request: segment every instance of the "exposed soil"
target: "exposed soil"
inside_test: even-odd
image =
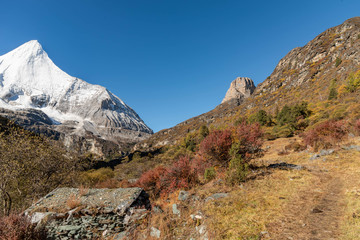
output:
[[[315,240],[324,239],[328,240],[333,239],[339,239],[340,234],[339,227],[340,219],[343,215],[345,205],[343,199],[344,193],[342,181],[340,175],[333,172],[329,172],[317,170],[313,170],[314,180],[309,188],[305,189],[299,189],[299,194],[288,202],[284,210],[284,215],[283,219],[268,226],[270,239],[274,239],[278,240],[282,239],[307,240]]]

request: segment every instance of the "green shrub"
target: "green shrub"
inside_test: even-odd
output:
[[[302,102],[291,106],[285,105],[282,109],[277,115],[277,124],[281,126],[287,125],[286,124],[291,126],[291,128],[297,129],[297,123],[300,119],[304,119],[310,116],[311,112],[308,108],[308,106],[307,102]]]
[[[272,130],[272,135],[277,137],[278,138],[285,138],[293,136],[295,130],[289,125],[285,125],[281,126],[275,126]]]
[[[216,172],[214,167],[210,167],[210,168],[205,169],[204,178],[206,181],[210,181],[216,177]]]
[[[210,135],[209,134],[209,130],[207,126],[206,125],[202,125],[199,130],[199,134],[202,141],[206,136]]]
[[[137,161],[141,159],[141,153],[139,152],[135,152],[133,155],[131,160],[133,161]]]
[[[197,133],[190,133],[186,135],[186,136],[183,140],[181,144],[181,145],[183,148],[188,150],[192,152],[195,152],[197,147]]]
[[[254,114],[249,117],[249,122],[251,123],[258,122],[260,125],[265,126],[270,126],[272,122],[270,115],[269,116],[265,110],[259,110],[258,112]]]
[[[89,186],[91,187],[101,182],[103,182],[114,177],[114,171],[110,168],[101,168],[96,170],[94,169],[84,172],[81,174],[80,179],[81,183],[87,186]]]
[[[235,185],[239,184],[245,180],[248,173],[248,164],[244,161],[240,155],[236,155],[234,156],[233,156],[229,163],[228,172],[227,170],[226,179],[226,183],[230,185]]]
[[[350,73],[347,79],[346,91],[347,90],[349,92],[353,92],[357,91],[357,90],[360,86],[360,70],[355,73]]]
[[[335,61],[335,67],[338,67],[341,63],[342,61],[338,56]]]
[[[335,79],[333,79],[330,84],[329,90],[330,88],[329,93],[328,100],[330,100],[337,99],[338,93],[336,88],[336,84],[337,80]]]

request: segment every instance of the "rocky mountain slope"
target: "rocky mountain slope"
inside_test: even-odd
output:
[[[330,82],[335,78],[338,87],[344,85],[348,76],[360,68],[360,17],[356,17],[348,20],[338,26],[328,29],[304,46],[293,49],[282,59],[279,62],[272,74],[260,84],[256,88],[251,96],[240,101],[235,98],[231,101],[225,101],[221,104],[211,111],[185,121],[172,128],[163,130],[155,134],[150,138],[137,144],[135,149],[144,149],[147,147],[157,147],[174,143],[185,136],[190,132],[199,129],[201,125],[218,124],[223,124],[241,116],[250,114],[260,109],[263,109],[271,113],[275,113],[276,109],[280,108],[286,104],[296,103],[304,100],[314,105],[316,103],[327,99]]]
[[[71,76],[64,72],[53,63],[38,41],[33,40],[0,57],[0,109],[0,114],[13,120],[29,129],[63,140],[68,147],[77,144],[84,151],[90,151],[102,154],[104,150],[103,146],[106,141],[114,146],[118,144],[123,145],[145,139],[150,136],[153,132],[143,121],[134,110],[129,107],[119,98],[102,86],[90,84],[80,79]]]

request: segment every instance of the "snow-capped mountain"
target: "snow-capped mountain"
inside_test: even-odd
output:
[[[107,140],[125,141],[137,141],[147,137],[154,132],[144,123],[134,110],[129,107],[119,98],[102,86],[90,84],[80,79],[70,76],[55,65],[44,50],[38,41],[33,40],[24,44],[12,51],[4,55],[0,56],[0,108],[11,110],[15,112],[24,111],[31,109],[43,112],[52,120],[52,128],[59,131],[64,128],[62,125],[71,126],[72,131],[65,134],[84,136],[88,132],[99,138]]]

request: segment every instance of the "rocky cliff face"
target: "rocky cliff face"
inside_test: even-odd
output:
[[[153,132],[141,119],[135,111],[128,106],[119,98],[102,86],[90,84],[80,79],[71,76],[59,69],[51,60],[38,41],[34,40],[26,43],[14,50],[0,57],[0,101],[1,115],[11,118],[19,124],[30,130],[37,129],[38,132],[46,134],[48,133],[64,140],[65,144],[69,147],[75,143],[79,145],[84,138],[88,146],[82,149],[99,153],[103,152],[99,147],[104,141],[122,145],[142,140],[150,136]]]
[[[156,147],[168,144],[173,144],[190,132],[198,129],[201,125],[218,124],[223,124],[228,121],[233,122],[235,117],[245,114],[250,111],[255,111],[261,109],[274,113],[276,108],[280,108],[286,104],[292,104],[304,100],[310,103],[326,100],[328,96],[328,90],[330,83],[333,79],[337,79],[337,85],[345,84],[346,79],[350,73],[354,72],[360,69],[360,17],[356,17],[346,21],[341,25],[328,29],[304,46],[293,49],[282,59],[279,62],[272,74],[260,84],[256,88],[250,97],[246,98],[242,101],[225,101],[213,110],[201,115],[187,120],[179,124],[172,128],[163,130],[155,134],[150,138],[141,142],[136,145],[136,149],[142,149],[148,147]]]
[[[254,82],[250,78],[244,77],[237,77],[230,85],[230,87],[227,92],[222,102],[223,103],[230,100],[235,99],[244,99],[250,97],[250,95],[254,92],[255,88]]]

